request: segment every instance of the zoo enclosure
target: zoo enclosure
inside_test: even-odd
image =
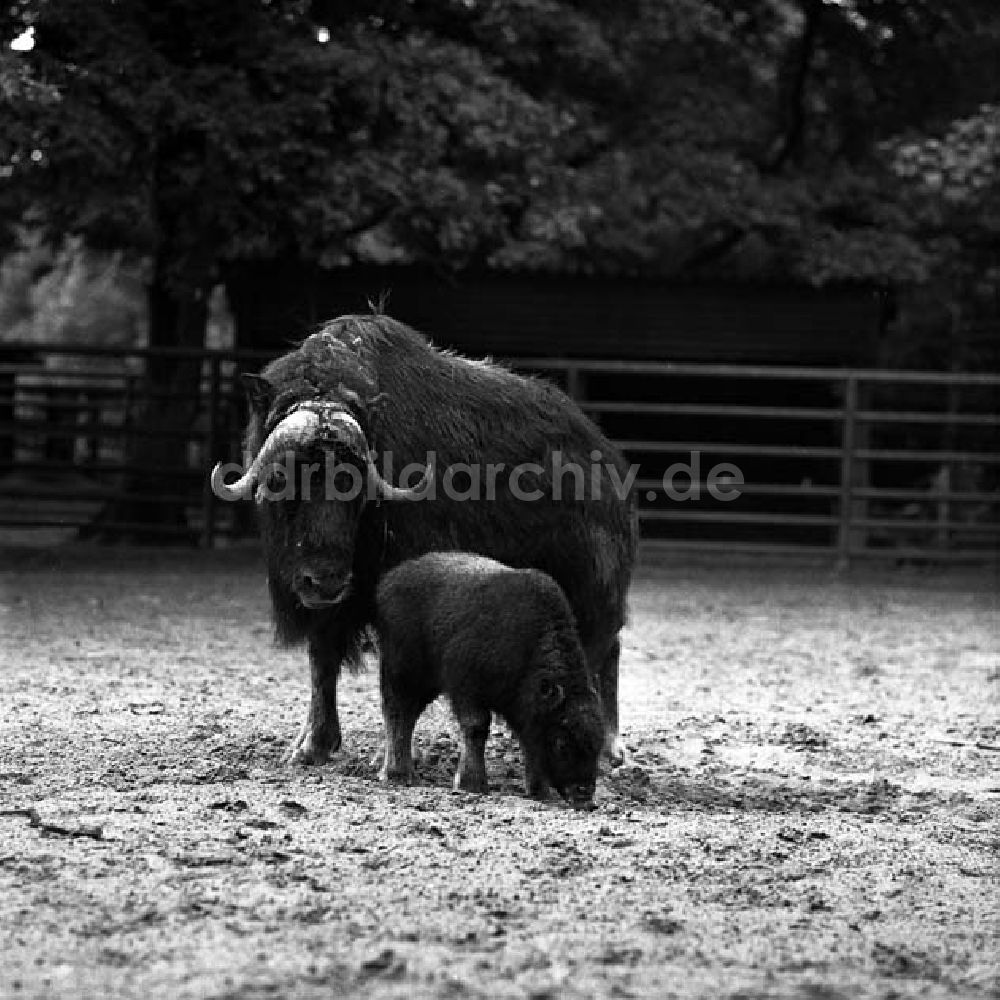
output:
[[[538,373],[562,385],[638,468],[636,484],[644,546],[676,549],[827,554],[842,564],[866,556],[971,560],[996,558],[1000,529],[1000,458],[996,453],[999,375],[715,364],[533,359],[511,362],[519,370]],[[216,460],[237,459],[245,406],[237,372],[258,369],[270,355],[244,352],[81,348],[24,346],[0,352],[0,525],[7,540],[35,531],[73,532],[99,525],[102,535],[221,544],[254,532],[246,505],[221,502],[210,490],[207,474]],[[736,499],[720,500],[710,492],[720,462],[736,467],[743,479]]]

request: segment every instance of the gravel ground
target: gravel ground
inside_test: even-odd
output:
[[[437,703],[418,726],[420,786],[383,788],[371,762],[380,731],[375,671],[344,677],[341,694],[344,747],[326,767],[306,769],[281,762],[308,701],[305,654],[271,647],[263,576],[256,557],[244,552],[176,554],[72,548],[56,554],[6,553],[0,587],[0,997],[256,998],[261,997],[810,997],[1000,997],[1000,644],[995,581],[987,576],[868,570],[845,578],[809,566],[646,565],[634,584],[622,668],[622,716],[630,760],[600,781],[595,812],[524,799],[517,748],[500,727],[489,743],[490,797],[451,792],[457,749],[450,715]]]

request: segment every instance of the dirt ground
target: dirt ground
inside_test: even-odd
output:
[[[371,761],[380,731],[375,671],[345,677],[341,690],[344,748],[327,767],[307,769],[281,763],[308,700],[304,653],[272,649],[262,570],[250,552],[178,554],[72,549],[57,555],[6,554],[0,583],[0,997],[184,998],[358,997],[894,997],[1000,997],[1000,640],[993,578],[932,571],[861,571],[843,579],[820,566],[646,566],[634,584],[622,669],[622,717],[631,759],[599,782],[599,808],[587,814],[522,797],[517,749],[499,727],[489,746],[493,794],[484,798],[450,791],[457,750],[448,712],[435,704],[418,727],[420,787],[384,788]]]

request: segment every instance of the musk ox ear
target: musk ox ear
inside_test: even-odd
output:
[[[565,700],[565,693],[561,684],[548,678],[543,678],[539,686],[539,700],[546,711],[554,711],[560,707]]]
[[[274,388],[264,376],[254,374],[242,373],[240,379],[253,410],[262,415],[267,413],[275,396]]]

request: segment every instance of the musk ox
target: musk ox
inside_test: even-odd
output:
[[[313,694],[305,724],[290,754],[293,761],[318,764],[341,745],[336,695],[340,664],[353,661],[373,619],[376,585],[388,569],[431,550],[467,550],[513,566],[538,568],[558,582],[573,609],[585,656],[602,701],[606,750],[613,760],[621,760],[617,714],[619,640],[636,546],[636,521],[625,463],[609,442],[562,391],[543,380],[520,376],[493,362],[471,360],[435,347],[416,331],[382,314],[339,317],[246,381],[252,411],[245,439],[244,472],[228,485],[224,466],[217,465],[211,477],[216,494],[231,499],[254,496],[260,524],[277,640],[284,644],[308,644]]]
[[[412,741],[414,727],[423,710],[441,693],[448,698],[462,731],[463,741],[455,789],[488,792],[484,751],[493,711],[504,719],[521,744],[527,794],[542,799],[551,787],[576,807],[592,803],[603,737],[599,698],[586,664],[572,612],[562,591],[550,576],[534,569],[514,569],[487,558],[460,552],[431,553],[403,563],[385,575],[377,590],[376,628],[381,653],[380,682],[386,741],[382,780],[408,783],[413,780]]]

